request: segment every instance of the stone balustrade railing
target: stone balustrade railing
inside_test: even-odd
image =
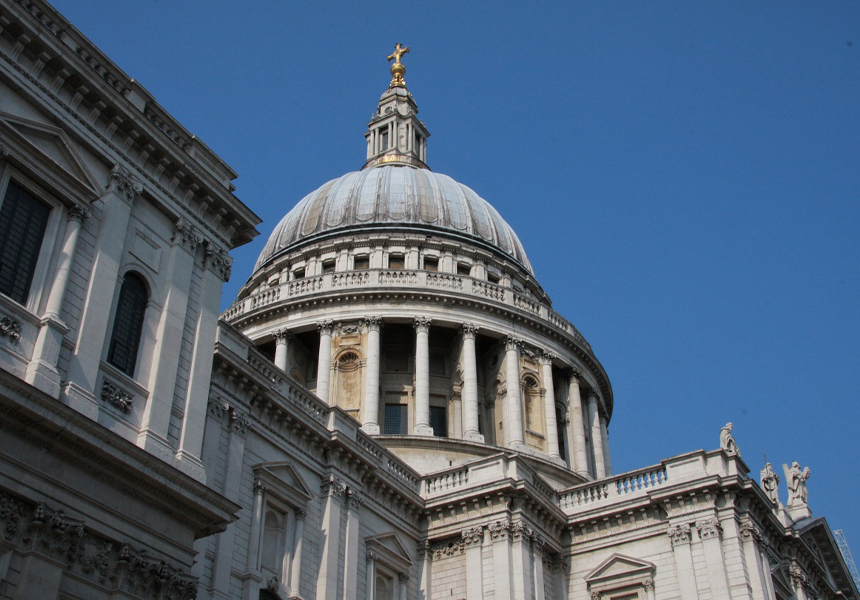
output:
[[[424,492],[426,496],[442,494],[458,489],[467,485],[469,480],[469,468],[463,468],[457,470],[445,472],[435,476],[429,476],[424,481]]]
[[[590,345],[573,325],[546,305],[514,289],[466,276],[422,270],[380,269],[376,270],[341,272],[332,273],[290,281],[277,286],[259,291],[235,303],[221,315],[226,321],[231,321],[251,312],[277,302],[313,294],[354,289],[389,288],[406,288],[435,289],[476,296],[509,306],[543,320],[573,336],[583,346],[590,349]]]

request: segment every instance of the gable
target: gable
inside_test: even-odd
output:
[[[374,555],[375,559],[387,565],[395,571],[405,573],[413,563],[409,556],[407,549],[396,533],[390,531],[389,533],[379,534],[365,538],[365,544],[368,554]]]
[[[632,557],[615,553],[601,563],[589,573],[584,578],[589,587],[602,588],[611,587],[644,581],[652,576],[656,568],[655,564]]]
[[[301,477],[290,463],[283,462],[263,463],[253,467],[255,478],[263,482],[273,494],[289,504],[296,506],[304,505],[314,496]]]

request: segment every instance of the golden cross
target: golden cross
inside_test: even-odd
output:
[[[401,58],[403,54],[411,52],[409,47],[403,47],[401,43],[396,43],[395,51],[387,57],[388,61],[394,60],[396,64],[401,64]]]

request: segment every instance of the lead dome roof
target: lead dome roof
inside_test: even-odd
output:
[[[323,185],[303,198],[277,225],[257,261],[255,271],[279,255],[310,242],[360,232],[387,230],[423,231],[483,246],[514,261],[533,275],[532,269],[520,240],[513,230],[494,208],[471,189],[448,176],[424,169],[397,165],[384,165],[348,173]]]

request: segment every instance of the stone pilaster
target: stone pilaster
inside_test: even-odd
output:
[[[701,538],[709,576],[711,596],[714,600],[731,600],[722,549],[722,527],[718,518],[714,517],[695,523]]]
[[[667,532],[671,542],[679,585],[681,600],[698,600],[698,593],[691,549],[692,532],[689,524],[678,524],[670,527]]]
[[[461,538],[465,548],[466,570],[466,600],[482,600],[484,596],[483,587],[482,547],[484,535],[484,529],[482,525],[461,530]]]
[[[579,383],[582,374],[577,369],[571,369],[568,390],[568,407],[570,419],[571,465],[573,470],[585,475],[588,471],[588,461],[586,453],[586,446],[585,429],[580,388]]]
[[[321,499],[323,506],[322,532],[324,541],[320,561],[316,593],[316,598],[320,600],[337,600],[339,554],[341,525],[342,501],[347,490],[346,485],[337,477],[330,475],[322,479],[321,486]]]

